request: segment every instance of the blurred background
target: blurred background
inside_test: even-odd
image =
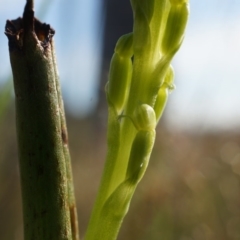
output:
[[[176,74],[175,83],[177,87],[170,96],[163,118],[157,128],[157,139],[148,169],[134,196],[129,212],[120,231],[119,240],[240,240],[240,85],[240,2],[236,0],[191,0],[191,13],[184,42],[173,62]],[[116,41],[122,34],[130,32],[132,28],[132,12],[129,0],[74,0],[70,1],[56,0],[37,0],[35,6],[36,16],[56,29],[55,42],[62,88],[66,109],[78,210],[81,236],[84,235],[101,176],[106,152],[107,107],[104,92],[110,61]],[[14,95],[12,87],[12,77],[8,53],[7,38],[3,35],[6,19],[14,19],[21,16],[25,2],[21,0],[0,0],[0,55],[0,240],[23,240],[21,200],[15,127]]]

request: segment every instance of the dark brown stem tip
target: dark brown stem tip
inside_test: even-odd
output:
[[[23,15],[24,28],[27,32],[28,30],[33,31],[34,29],[34,1],[32,0],[27,0],[24,10]]]
[[[5,28],[5,33],[8,38],[9,42],[9,49],[12,50],[16,49],[19,50],[22,48],[23,44],[23,32],[22,19],[20,18],[13,20],[7,20]]]
[[[19,18],[14,20],[7,20],[5,28],[5,33],[9,40],[9,50],[11,51],[18,50],[22,50],[26,39],[29,33],[40,42],[41,46],[45,49],[49,46],[55,33],[54,29],[48,24],[43,23],[34,17],[33,2],[33,0],[30,0],[26,3],[23,14],[23,18]]]
[[[33,10],[34,8],[34,0],[27,0],[26,3],[27,1],[26,6],[28,5],[28,8]]]

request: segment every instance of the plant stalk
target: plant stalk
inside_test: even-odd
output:
[[[28,0],[24,10],[23,17],[11,21],[7,20],[5,32],[9,40],[9,50],[14,82],[17,132],[23,207],[24,227],[24,239],[28,240],[32,239],[37,240],[75,240],[79,239],[78,229],[70,159],[68,147],[66,123],[58,77],[53,42],[52,38],[55,32],[48,24],[43,24],[34,17],[33,5],[33,1]]]

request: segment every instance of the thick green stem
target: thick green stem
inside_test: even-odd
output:
[[[34,18],[33,5],[33,1],[27,1],[23,17],[10,21],[8,20],[6,26],[6,34],[9,40],[9,49],[14,81],[16,109],[16,116],[20,169],[22,193],[24,224],[24,240],[65,240],[78,239],[77,229],[72,235],[71,225],[77,224],[76,215],[75,202],[73,192],[70,157],[67,145],[67,133],[62,100],[58,80],[56,63],[54,54],[52,38],[54,31],[49,25],[43,24]]]
[[[85,240],[89,240],[98,239],[99,221],[100,213],[105,201],[109,196],[111,192],[111,186],[113,183],[112,178],[113,180],[114,174],[115,162],[117,159],[120,140],[119,136],[120,132],[120,124],[117,114],[110,102],[109,110],[108,125],[108,149],[105,166],[100,185],[97,197],[95,202],[90,221],[88,225],[88,228],[86,233]],[[111,181],[108,180],[111,179]]]

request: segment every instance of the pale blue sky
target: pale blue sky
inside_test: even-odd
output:
[[[165,115],[169,125],[173,127],[180,126],[184,128],[194,128],[200,130],[231,129],[240,130],[240,0],[191,0],[191,14],[185,39],[182,47],[177,54],[173,63],[176,73],[176,77],[175,81],[177,87],[170,97]]]
[[[176,74],[175,81],[177,88],[170,96],[164,118],[170,128],[195,129],[201,130],[224,129],[240,129],[240,0],[190,0],[191,13],[185,40],[173,63]],[[44,2],[51,2],[47,11],[41,19],[45,22],[50,23],[56,30],[55,41],[62,87],[67,107],[73,111],[84,115],[93,109],[97,100],[97,92],[98,86],[97,82],[100,69],[99,63],[101,50],[101,28],[102,20],[99,9],[101,5],[101,0],[71,0],[72,6],[67,6],[68,1],[59,0],[51,1]],[[3,32],[6,19],[14,19],[22,14],[24,0],[0,0],[0,28]],[[7,39],[4,34],[0,34],[0,81],[5,80],[10,73],[7,45]],[[38,17],[40,6],[42,1],[38,0],[36,4],[36,14]]]

